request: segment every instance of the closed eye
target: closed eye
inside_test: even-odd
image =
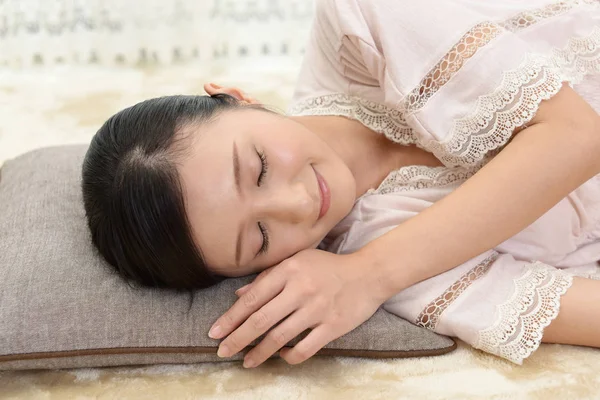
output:
[[[259,222],[258,226],[261,232],[263,238],[263,242],[261,247],[258,253],[257,252],[257,256],[263,254],[267,253],[269,246],[269,237],[268,232],[263,224]]]
[[[257,185],[260,187],[263,183],[266,177],[268,169],[268,162],[265,153],[256,149],[257,154],[261,162],[261,169],[257,181]],[[261,233],[263,240],[262,245],[260,249],[257,254],[257,256],[267,253],[269,246],[269,235],[267,230],[263,223],[258,222],[258,227]]]
[[[266,176],[268,169],[268,165],[267,158],[264,152],[263,152],[256,150],[261,162],[261,170],[259,176],[258,175],[257,185],[260,186],[263,182]]]

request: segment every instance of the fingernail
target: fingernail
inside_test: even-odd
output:
[[[221,334],[221,329],[220,325],[215,325],[217,326],[212,327],[210,331],[209,332],[209,337],[215,339]]]
[[[228,357],[229,348],[225,345],[221,345],[218,350],[217,355],[222,358],[224,357]]]
[[[215,88],[218,89],[219,89],[222,87],[216,84],[212,83],[210,85]]]
[[[245,368],[251,368],[255,366],[255,362],[251,359],[248,359],[244,361],[243,366]]]

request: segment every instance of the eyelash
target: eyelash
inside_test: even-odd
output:
[[[260,159],[261,163],[261,170],[258,178],[257,185],[260,186],[263,182],[265,177],[268,170],[268,165],[267,158],[265,153],[257,150],[257,153]],[[263,243],[257,255],[264,254],[268,251],[269,245],[269,237],[268,232],[266,228],[263,224],[259,222],[258,225],[260,231],[263,238]]]
[[[267,231],[263,224],[262,225],[259,221],[258,226],[259,228],[263,237],[263,243],[261,248],[258,253],[259,255],[267,252],[269,247],[269,236]]]
[[[265,177],[268,170],[268,164],[266,155],[264,153],[257,150],[257,153],[260,159],[261,163],[261,171],[258,178],[257,185],[260,187]]]

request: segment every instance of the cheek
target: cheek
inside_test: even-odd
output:
[[[283,140],[273,143],[272,150],[272,154],[281,166],[291,168],[303,167],[312,158],[311,145],[297,140],[291,139],[287,141]]]
[[[288,226],[284,226],[274,234],[277,240],[273,242],[272,251],[270,251],[267,262],[271,266],[281,262],[298,252],[312,247],[315,241],[319,239],[314,233],[304,228],[292,228]]]

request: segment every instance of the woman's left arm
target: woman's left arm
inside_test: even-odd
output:
[[[600,115],[570,87],[565,84],[555,96],[541,104],[529,126],[514,135],[511,142],[486,165],[456,190],[424,211],[362,248],[355,255],[362,258],[371,271],[379,275],[381,300],[385,301],[403,289],[448,270],[498,245],[527,227],[579,186],[600,172]]]

